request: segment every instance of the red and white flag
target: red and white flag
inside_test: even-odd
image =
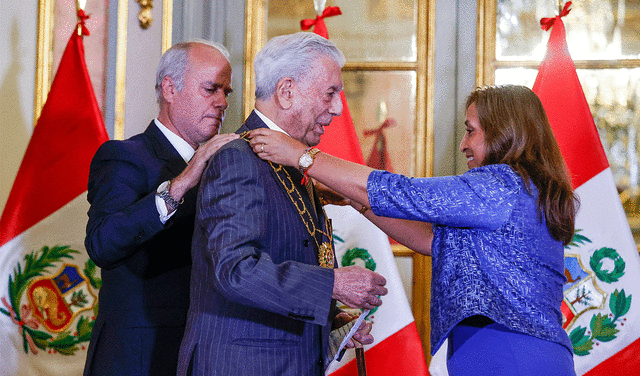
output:
[[[74,28],[17,175],[0,221],[0,363],[0,375],[81,375],[86,357],[86,350],[94,320],[100,279],[95,265],[89,261],[84,245],[88,206],[86,194],[90,161],[97,149],[108,137],[86,67],[82,37]],[[84,23],[87,17],[82,10],[78,12],[80,29],[84,35],[89,35]]]
[[[375,271],[385,277],[387,281],[388,294],[382,298],[384,304],[375,310],[372,310],[366,320],[373,323],[372,335],[376,338],[374,343],[365,347],[367,373],[369,376],[412,375],[419,376],[428,374],[421,341],[398,271],[388,238],[385,234],[363,216],[351,207],[329,205],[325,207],[328,216],[332,219],[337,262],[339,266],[358,264]],[[341,92],[343,111],[341,116],[334,118],[326,129],[318,148],[324,152],[357,163],[364,164],[364,159],[347,104],[344,92]],[[333,362],[326,373],[332,376],[344,376],[358,374],[354,351],[349,349],[340,362]],[[323,18],[341,14],[339,7],[327,7],[320,15],[320,9],[316,9],[319,14],[315,20],[301,20],[302,29],[306,30],[313,26],[316,34],[329,38]]]
[[[559,16],[541,19],[541,26],[546,30],[552,27],[545,59],[541,64],[533,89],[542,102],[572,178],[572,184],[581,202],[576,221],[576,234],[572,243],[565,248],[565,273],[567,281],[564,287],[563,324],[573,344],[575,367],[578,375],[638,375],[640,371],[640,261],[637,249],[615,186],[613,176],[567,46],[564,26],[561,17],[569,13],[570,1]]]

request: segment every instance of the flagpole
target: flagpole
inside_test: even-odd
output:
[[[76,13],[78,13],[78,11],[84,11],[86,4],[86,0],[77,0],[75,1],[76,5]],[[82,36],[83,35],[82,31],[82,27],[80,23],[80,22],[78,22],[76,29],[77,29],[78,34]],[[81,21],[79,14],[77,17],[79,21]]]
[[[365,354],[364,349],[361,345],[356,347],[355,351],[356,355],[357,368],[358,372],[358,376],[366,376],[366,371]]]

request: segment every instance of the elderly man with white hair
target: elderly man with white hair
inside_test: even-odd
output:
[[[178,375],[272,375],[276,376],[322,375],[330,360],[327,349],[330,330],[349,320],[350,316],[336,309],[336,299],[352,307],[371,309],[381,304],[380,295],[386,294],[385,279],[378,274],[358,266],[335,268],[331,226],[304,172],[312,163],[318,151],[312,147],[318,144],[326,126],[343,111],[340,93],[343,87],[341,73],[345,56],[329,41],[310,32],[274,37],[256,57],[256,108],[237,132],[244,136],[249,130],[266,127],[284,132],[310,147],[300,162],[299,169],[272,164],[262,160],[254,153],[246,139],[235,140],[222,147],[213,157],[203,176],[198,198],[192,252],[191,304],[180,356]],[[371,343],[370,323],[361,327],[354,338],[362,343]]]

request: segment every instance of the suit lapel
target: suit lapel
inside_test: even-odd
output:
[[[145,131],[145,135],[149,138],[153,149],[158,159],[162,160],[166,162],[165,167],[175,176],[179,175],[186,167],[187,165],[180,155],[177,151],[156,125],[154,121],[152,121]]]
[[[321,205],[317,205],[320,201],[316,198],[313,204],[304,186],[301,181],[303,176],[298,170],[292,167],[284,167],[277,172],[273,168],[269,168],[272,175],[277,184],[286,196],[289,196],[286,187],[280,182],[283,181],[289,184],[288,179],[290,178],[295,187],[300,193],[300,195],[311,216],[313,223],[324,232],[330,234],[331,228],[327,228],[325,219],[326,215]],[[258,115],[253,111],[242,126],[238,129],[236,133],[242,133],[253,129],[262,128],[267,128],[266,124],[262,121]],[[326,242],[331,242],[331,239],[321,233],[314,234],[319,244]],[[318,247],[314,243],[314,252],[318,257]],[[290,199],[290,204],[294,210],[298,211],[293,203]],[[311,210],[311,205],[315,206],[316,210]],[[297,195],[293,194],[294,200]]]
[[[153,120],[145,131],[145,135],[148,139],[152,149],[161,164],[162,171],[158,176],[159,181],[149,182],[153,185],[153,189],[157,188],[156,184],[160,184],[161,182],[178,176],[188,166],[182,157],[156,125]],[[199,187],[199,182],[195,187],[186,192],[183,198],[185,203],[182,205],[190,210],[178,210],[176,214],[168,220],[176,222],[185,215],[191,215],[195,212],[196,198]]]
[[[312,203],[305,188],[302,184],[302,174],[296,169],[292,167],[283,167],[288,173],[296,188],[300,193],[304,203],[311,213],[314,223],[319,223],[319,217],[315,214],[318,210],[312,210]],[[236,133],[243,133],[243,132],[259,128],[267,128],[266,124],[262,121],[258,115],[253,111],[247,119],[245,123]],[[278,185],[286,196],[288,194],[286,188],[280,181],[284,181],[288,183],[288,177],[286,172],[282,169],[278,174],[274,169],[270,169],[274,179],[280,183]],[[314,202],[313,204],[316,209],[317,207]],[[277,167],[279,165],[275,164],[273,165]]]

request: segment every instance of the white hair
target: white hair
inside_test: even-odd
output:
[[[344,55],[331,41],[316,34],[308,32],[299,32],[292,34],[279,36],[272,38],[256,56],[254,65],[256,89],[255,93],[256,99],[268,99],[275,93],[277,83],[283,78],[289,77],[297,81],[306,75],[315,61],[321,56],[331,57],[342,68],[345,63]]]
[[[215,48],[229,61],[229,51],[221,44],[207,40],[201,39],[194,39],[189,41],[175,44],[162,55],[157,69],[155,89],[158,103],[161,103],[163,99],[162,88],[162,81],[165,77],[170,76],[178,92],[181,91],[184,85],[184,75],[189,64],[189,51],[197,44],[203,44]]]

